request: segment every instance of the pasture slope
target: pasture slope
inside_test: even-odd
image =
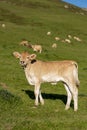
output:
[[[87,12],[81,9],[71,5],[65,6],[67,4],[58,0],[4,0],[0,0],[0,130],[87,130]],[[34,52],[37,54],[37,58],[44,61],[51,60],[63,60],[67,59],[76,60],[79,66],[79,77],[80,81],[79,96],[78,95],[79,101],[79,108],[77,112],[73,112],[73,103],[72,101],[71,108],[67,111],[64,110],[66,99],[66,93],[64,88],[62,84],[58,83],[57,85],[53,85],[46,83],[42,84],[41,88],[43,96],[45,100],[45,105],[43,106],[39,105],[38,108],[34,107],[34,100],[33,87],[29,85],[25,77],[23,70],[20,66],[18,60],[13,57],[12,53],[15,51],[23,52],[21,51],[27,51],[34,54],[33,50],[28,48],[24,46],[20,46],[19,44],[23,38],[27,39],[29,41],[33,44],[39,44],[43,46],[42,53]],[[83,41],[79,42],[72,38],[70,43],[64,43],[64,39],[66,39],[68,35],[80,37],[79,38]],[[57,48],[53,48],[51,47],[53,43],[57,43]],[[60,39],[59,41],[55,41],[55,37],[59,37]],[[47,31],[51,31],[51,35],[47,35]]]

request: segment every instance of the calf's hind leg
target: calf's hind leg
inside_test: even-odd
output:
[[[68,110],[70,108],[70,104],[72,99],[72,95],[67,85],[65,84],[64,84],[67,94],[67,101],[66,105],[65,110]]]
[[[77,111],[78,109],[78,89],[76,85],[74,84],[69,84],[67,87],[65,84],[65,88],[67,92],[68,97],[67,98],[66,110],[70,107],[70,103],[73,97],[74,105],[74,111]]]
[[[75,86],[73,91],[73,95],[74,105],[74,111],[77,111],[78,109],[78,90],[77,86]]]
[[[35,106],[38,106],[38,102],[40,89],[40,85],[41,84],[37,83],[36,82],[34,91],[35,97]]]

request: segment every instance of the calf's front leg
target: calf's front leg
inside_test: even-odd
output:
[[[67,94],[67,101],[66,105],[65,110],[68,110],[70,108],[70,104],[72,99],[72,95],[67,85],[65,84],[64,84]]]
[[[44,105],[44,101],[41,94],[40,87],[40,83],[36,83],[35,86],[34,92],[35,96],[35,106],[38,106],[39,102],[38,100],[40,99],[41,104]]]
[[[35,86],[34,92],[35,96],[35,106],[38,106],[39,103],[38,102],[40,90],[40,83],[36,83]]]

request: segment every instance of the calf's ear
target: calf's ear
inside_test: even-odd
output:
[[[31,54],[29,58],[31,59],[29,60],[35,60],[36,58],[36,54]]]
[[[22,55],[18,52],[13,52],[13,54],[16,58],[20,58],[21,56]]]

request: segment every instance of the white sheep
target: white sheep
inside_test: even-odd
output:
[[[68,35],[68,38],[71,39],[73,37],[70,35]]]
[[[4,28],[7,26],[3,23],[1,26]]]
[[[61,39],[59,37],[55,37],[56,42],[57,41]]]
[[[70,43],[71,43],[70,39],[65,39],[65,42]]]
[[[82,40],[78,37],[74,36],[73,38],[78,41],[81,42]]]
[[[68,9],[70,7],[68,5],[64,5],[64,8]]]
[[[51,34],[50,30],[48,33],[47,31],[47,35],[51,35]]]
[[[53,43],[52,46],[52,48],[57,48],[57,44],[55,43]]]

